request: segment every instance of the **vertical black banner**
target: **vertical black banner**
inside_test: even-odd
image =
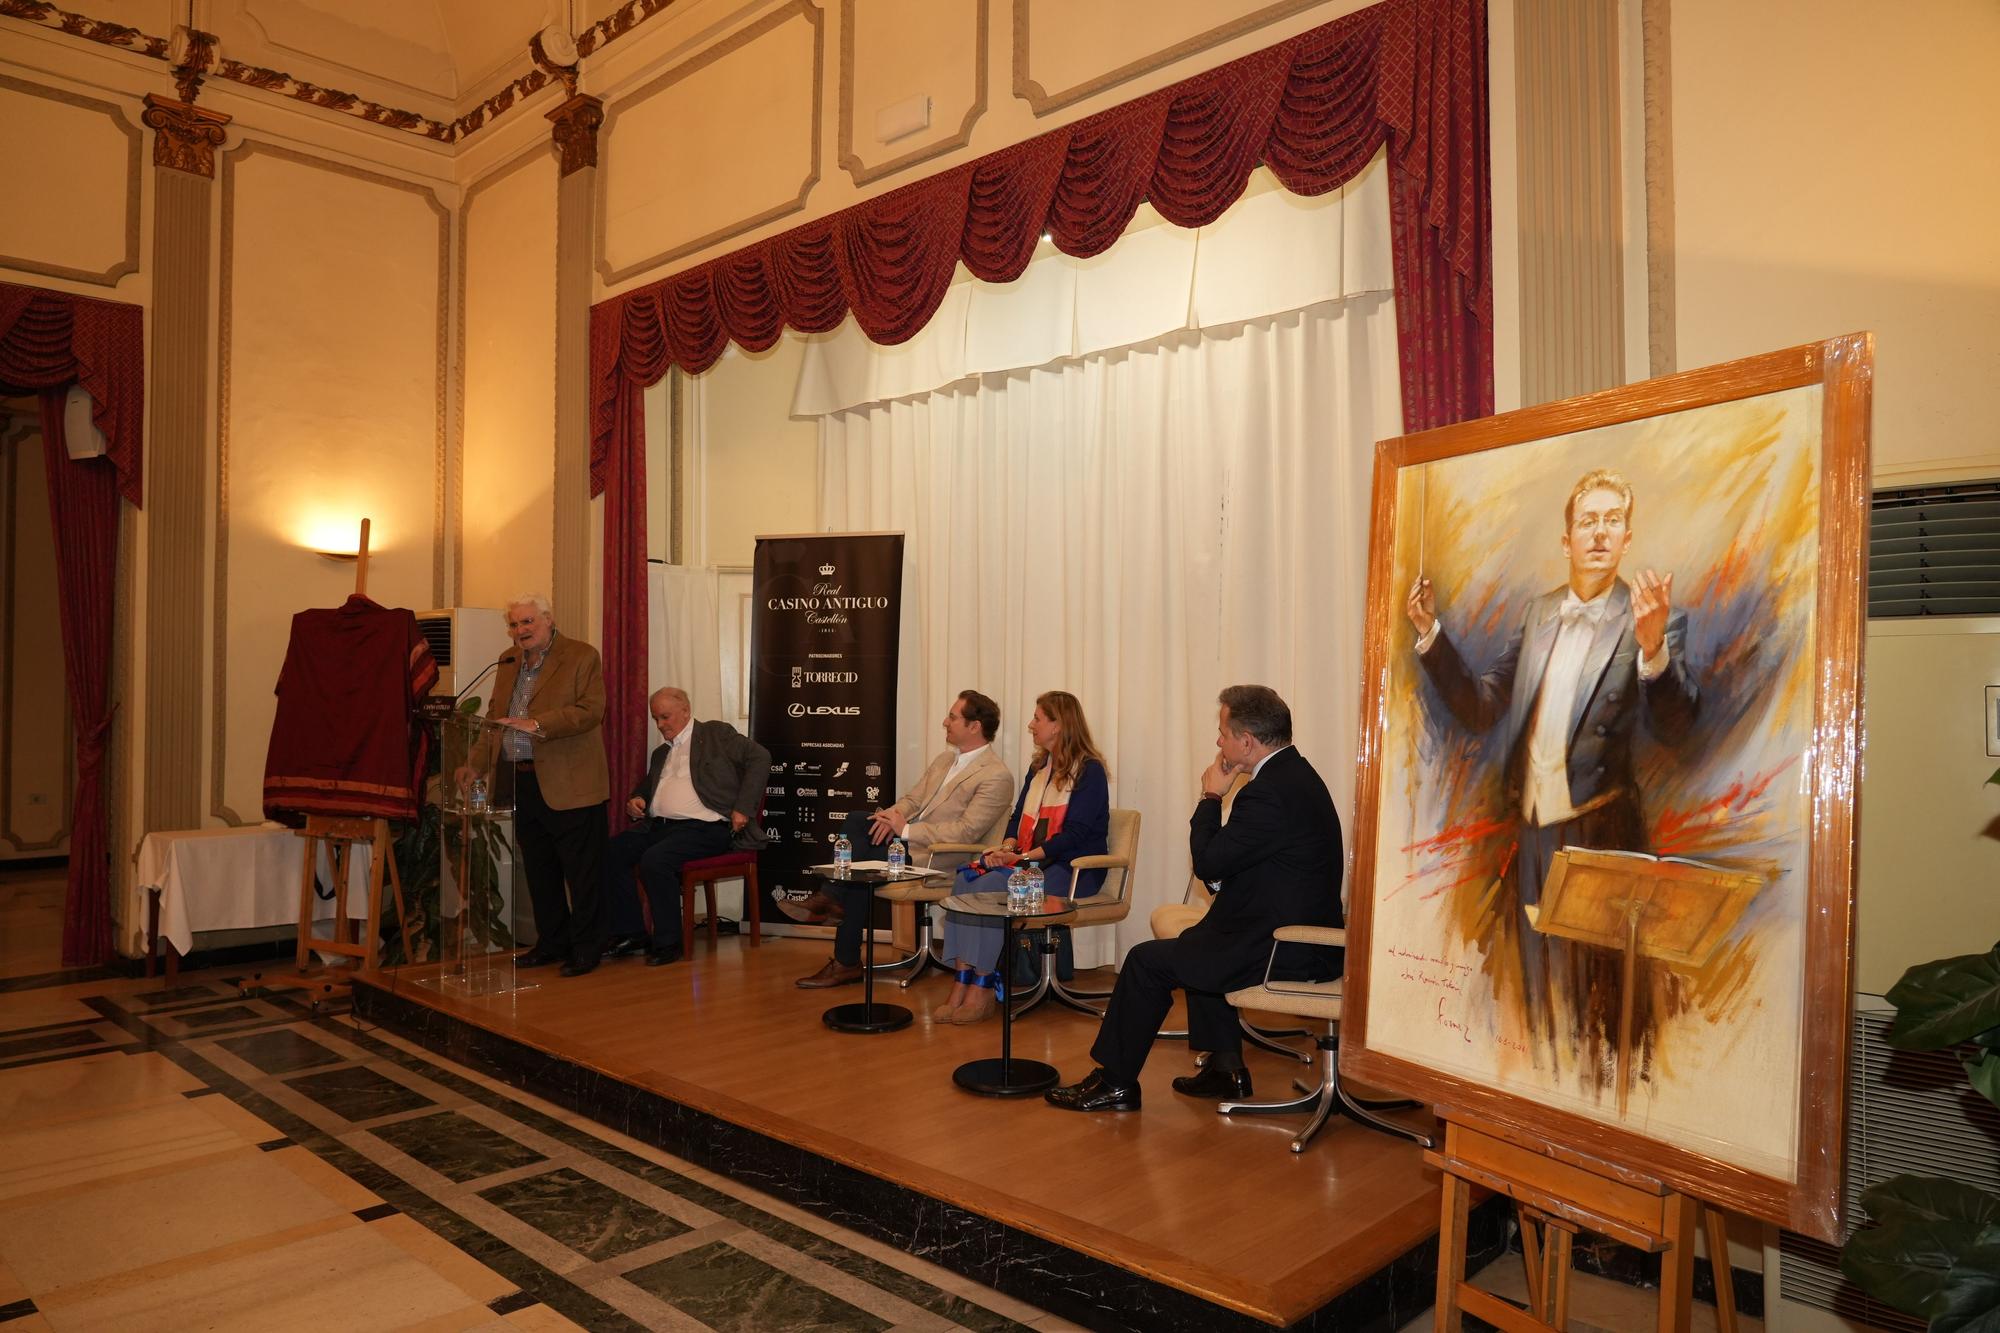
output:
[[[773,840],[760,858],[759,879],[766,897],[764,920],[782,920],[771,901],[815,888],[803,868],[832,860],[831,840],[850,810],[868,810],[895,800],[896,704],[903,538],[899,533],[759,538],[754,557],[749,731],[772,755],[763,821]]]

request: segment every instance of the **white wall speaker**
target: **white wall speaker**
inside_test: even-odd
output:
[[[66,396],[64,414],[64,434],[68,456],[74,460],[104,457],[106,450],[106,438],[96,426],[93,415],[96,400],[79,385],[70,387]]]

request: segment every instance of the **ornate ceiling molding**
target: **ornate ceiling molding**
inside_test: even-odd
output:
[[[449,122],[299,79],[285,72],[224,57],[214,62],[212,37],[206,62],[200,67],[184,64],[176,70],[177,81],[193,85],[181,87],[182,101],[189,101],[204,77],[224,80],[448,145],[464,141],[522,100],[559,80],[540,66],[530,68],[506,86]],[[68,11],[41,0],[0,0],[0,18],[14,19],[165,62],[169,60],[169,39]],[[673,4],[676,0],[630,0],[577,36],[578,52],[585,57],[621,38]]]

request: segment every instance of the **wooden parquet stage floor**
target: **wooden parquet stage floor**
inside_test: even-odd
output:
[[[1305,1319],[1435,1235],[1440,1189],[1414,1146],[1336,1118],[1301,1155],[1287,1150],[1301,1117],[1228,1118],[1171,1090],[1170,1079],[1193,1068],[1184,1042],[1161,1041],[1144,1074],[1145,1109],[1137,1114],[1076,1115],[1031,1099],[999,1101],[969,1095],[953,1085],[950,1071],[965,1061],[999,1054],[999,1021],[967,1026],[934,1025],[926,1016],[948,991],[949,979],[934,972],[907,992],[878,976],[876,999],[905,1003],[919,1015],[910,1028],[879,1035],[837,1034],[819,1022],[827,1006],[861,1000],[859,986],[805,992],[792,985],[827,956],[823,941],[767,938],[760,948],[732,938],[668,968],[646,968],[639,959],[610,960],[588,977],[563,980],[549,968],[521,974],[539,985],[501,997],[454,1001],[417,982],[433,968],[368,974],[356,1007],[405,1028],[419,1005],[433,1034],[451,1019],[806,1151],[1268,1324],[1284,1327]],[[1070,1080],[1087,1073],[1095,1020],[1046,1001],[1015,1025],[1015,1054],[1052,1063]],[[1259,1097],[1280,1097],[1306,1068],[1254,1049],[1248,1054]]]

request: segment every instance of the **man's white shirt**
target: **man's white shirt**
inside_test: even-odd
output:
[[[692,785],[690,762],[695,721],[691,716],[680,732],[668,740],[669,751],[647,812],[656,817],[716,822],[725,818],[701,802]]]

